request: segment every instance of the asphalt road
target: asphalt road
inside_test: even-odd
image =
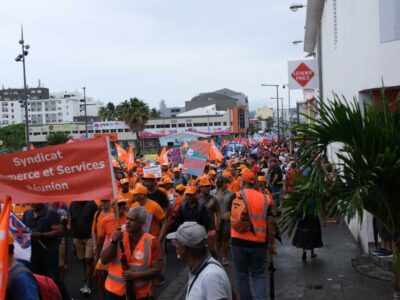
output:
[[[69,248],[68,258],[69,268],[66,275],[65,282],[67,288],[69,292],[71,297],[75,300],[88,299],[100,299],[98,292],[97,284],[96,280],[93,280],[92,296],[88,297],[84,296],[79,291],[83,284],[83,267],[79,260],[74,256],[73,249]],[[182,261],[177,259],[174,247],[171,245],[166,248],[168,249],[167,256],[167,268],[164,275],[167,282],[162,286],[155,287],[154,294],[156,298],[163,293],[166,288],[181,274],[185,267],[185,265]]]

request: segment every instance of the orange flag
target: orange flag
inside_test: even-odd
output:
[[[125,162],[127,158],[128,154],[125,149],[122,148],[119,144],[115,143],[113,144],[115,145],[117,152],[118,156],[118,160],[121,162]]]
[[[166,147],[164,146],[161,151],[160,155],[158,157],[158,161],[160,164],[167,163],[168,163],[168,159]]]
[[[4,202],[4,205],[1,212],[0,217],[0,300],[4,300],[6,292],[7,285],[8,269],[8,244],[9,226],[10,220],[11,202],[11,198],[7,197]]]
[[[128,171],[132,169],[135,165],[134,156],[133,147],[131,144],[130,147],[129,146],[126,162],[126,168]]]
[[[211,145],[209,151],[209,160],[222,160],[224,156],[215,144],[213,140],[211,138]]]
[[[112,165],[114,168],[118,168],[120,166],[116,159],[112,156],[111,157],[112,161]]]

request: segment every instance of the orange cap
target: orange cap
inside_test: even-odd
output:
[[[266,182],[267,181],[265,176],[258,176],[258,181],[261,182]]]
[[[152,172],[145,174],[143,178],[146,179],[155,179],[156,178],[154,174],[155,173],[150,173]]]
[[[227,172],[223,172],[222,176],[223,174],[223,177],[225,177],[231,178],[232,177],[231,173],[226,171]]]
[[[129,183],[129,180],[127,178],[123,178],[119,181],[120,183],[121,184]]]
[[[170,177],[164,177],[163,179],[163,183],[166,184],[172,184],[175,182],[173,181],[172,181]]]
[[[196,194],[197,190],[196,191],[196,186],[187,186],[185,192],[187,194]]]
[[[201,187],[204,186],[210,186],[211,184],[211,183],[208,178],[202,178],[199,183],[199,184]]]
[[[246,165],[243,164],[238,167],[236,168],[242,170],[247,168]]]
[[[134,187],[136,188],[132,191],[133,195],[138,194],[140,194],[147,195],[148,191],[146,187],[141,184],[138,184]]]
[[[186,186],[182,184],[180,184],[176,186],[175,190],[180,191],[184,191],[186,188]]]
[[[241,180],[250,182],[251,183],[255,183],[256,179],[256,175],[251,171],[250,170],[246,170],[242,173]]]

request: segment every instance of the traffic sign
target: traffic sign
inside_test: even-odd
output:
[[[288,61],[288,67],[289,89],[293,90],[294,89],[318,89],[318,77],[317,64],[316,60],[303,60],[301,61]]]

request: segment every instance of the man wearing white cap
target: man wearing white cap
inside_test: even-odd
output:
[[[173,240],[178,256],[187,262],[190,270],[189,275],[188,289],[186,295],[186,300],[221,300],[225,299],[232,300],[232,294],[229,279],[224,269],[220,263],[212,257],[208,251],[207,244],[207,234],[204,227],[195,222],[184,222],[177,231],[167,235],[167,239]]]

